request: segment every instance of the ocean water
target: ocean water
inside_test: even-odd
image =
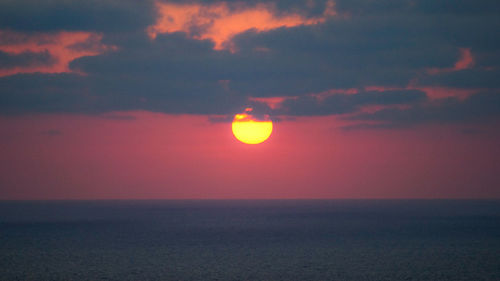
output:
[[[476,280],[500,280],[500,201],[490,200],[231,200],[224,201],[48,201],[0,202],[0,280],[257,280]]]

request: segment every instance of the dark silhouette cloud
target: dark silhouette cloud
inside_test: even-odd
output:
[[[369,105],[399,105],[403,104],[410,105],[416,104],[426,100],[426,93],[416,90],[389,90],[387,91],[365,91],[355,94],[336,94],[320,99],[313,96],[307,96],[298,98],[288,99],[283,102],[282,110],[281,114],[300,115],[307,116],[322,115],[341,114],[355,112],[362,106]]]
[[[107,0],[103,1],[97,0],[76,1],[56,0],[41,1],[33,0],[7,0],[0,3],[0,29],[7,29],[31,32],[35,31],[39,32],[43,31],[76,30],[118,32],[127,32],[131,30],[142,29],[154,21],[154,16],[153,1],[145,0],[138,1],[128,0]]]
[[[41,66],[41,65],[48,66],[52,65],[57,60],[52,57],[48,51],[38,52],[24,52],[17,54],[11,54],[4,52],[0,51],[0,69],[6,69],[18,67]]]
[[[214,41],[194,39],[205,31],[200,29],[190,36],[182,32],[158,33],[154,39],[148,35],[147,28],[155,23],[157,12],[153,1],[48,1],[41,3],[30,1],[7,1],[0,4],[0,30],[8,30],[0,40],[0,70],[35,64],[50,64],[53,58],[46,52],[7,53],[1,46],[26,41],[29,36],[62,31],[91,31],[102,40],[91,37],[86,41],[67,46],[66,50],[93,51],[92,55],[81,55],[70,63],[68,72],[47,74],[42,73],[7,75],[0,77],[0,114],[20,114],[34,112],[59,112],[97,114],[116,111],[141,110],[172,113],[231,115],[251,105],[258,112],[271,115],[308,116],[354,113],[369,105],[382,106],[380,111],[356,114],[353,118],[359,121],[374,121],[384,123],[376,126],[405,126],[425,122],[462,122],[484,118],[498,118],[498,100],[500,56],[499,19],[500,4],[496,1],[467,1],[343,0],[335,1],[335,15],[315,24],[289,26],[266,30],[250,29],[231,37],[233,49],[218,50]],[[277,16],[291,14],[311,18],[323,14],[329,1],[275,1],[272,12]],[[425,87],[476,89],[479,93],[462,100],[455,97],[438,100],[427,98]],[[272,108],[265,103],[249,99],[256,98],[283,97],[281,107]],[[229,9],[237,10],[265,2],[253,1],[229,1]],[[357,89],[356,93],[337,93],[318,98],[318,94],[332,90]],[[172,1],[186,4],[202,2]],[[382,107],[389,105],[405,105],[401,107]],[[378,91],[369,91],[370,87],[378,87]]]
[[[500,88],[500,80],[497,78],[500,77],[500,69],[475,69],[468,69],[452,72],[448,72],[432,75],[419,75],[418,81],[423,85],[440,86],[462,88],[489,88],[496,89]]]
[[[500,91],[489,91],[476,94],[469,97],[464,100],[460,100],[456,98],[450,98],[442,99],[426,104],[419,104],[407,109],[400,109],[394,108],[386,109],[372,113],[362,113],[349,118],[351,120],[374,121],[383,122],[373,125],[362,125],[368,127],[374,127],[383,126],[390,127],[394,126],[399,127],[405,127],[429,122],[450,123],[465,123],[484,120],[486,118],[490,118],[497,121],[500,116]]]

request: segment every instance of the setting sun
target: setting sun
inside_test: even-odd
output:
[[[247,144],[258,144],[263,142],[268,139],[272,132],[273,127],[272,122],[267,116],[264,120],[257,119],[256,117],[251,114],[252,108],[247,108],[244,113],[236,114],[232,123],[232,131],[235,137],[240,141]]]

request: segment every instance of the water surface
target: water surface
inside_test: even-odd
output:
[[[30,201],[0,202],[0,280],[332,280],[500,280],[500,201],[490,200],[294,200],[160,201]]]

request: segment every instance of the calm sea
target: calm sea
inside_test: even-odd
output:
[[[475,280],[500,280],[500,201],[476,200],[290,200],[166,201],[60,201],[0,202],[0,280],[274,280]]]

